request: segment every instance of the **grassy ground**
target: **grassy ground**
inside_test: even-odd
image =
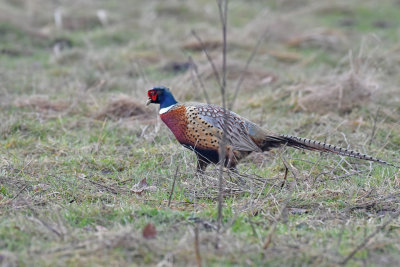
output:
[[[393,266],[400,262],[400,222],[398,217],[387,223],[400,208],[400,175],[395,168],[336,156],[287,149],[252,155],[239,166],[240,175],[225,174],[223,228],[218,251],[214,249],[216,224],[217,168],[211,167],[203,177],[195,176],[195,155],[180,146],[169,131],[157,117],[156,107],[144,108],[147,89],[160,84],[169,86],[180,101],[206,101],[194,71],[186,70],[189,56],[193,59],[212,103],[220,104],[219,92],[210,67],[190,31],[194,29],[206,43],[214,60],[219,63],[221,56],[218,11],[214,1],[82,1],[4,0],[0,4],[0,263],[5,266],[58,265],[81,266],[104,265],[121,266],[126,265],[181,266],[197,264],[195,253],[197,229],[200,258],[205,266],[236,265],[338,265],[358,246],[364,244],[346,264],[353,266]],[[275,1],[231,1],[229,13],[228,82],[230,99],[249,54],[264,32],[268,33],[248,71],[233,110],[273,131],[311,138],[355,149],[398,164],[400,140],[400,45],[400,2],[395,0],[371,1]],[[291,166],[287,183],[281,188],[284,171],[282,158]],[[156,227],[155,238],[144,238],[155,233],[142,230],[149,223]],[[169,207],[168,202],[174,177],[177,183]],[[62,24],[55,25],[54,14],[61,12]],[[134,186],[145,178],[149,188]]]

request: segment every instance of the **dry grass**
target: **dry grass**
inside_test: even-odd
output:
[[[354,108],[358,108],[363,106],[367,106],[371,98],[372,93],[377,89],[376,83],[369,83],[364,79],[360,78],[356,73],[351,73],[338,76],[332,77],[323,82],[319,85],[300,89],[306,94],[298,98],[298,102],[299,108],[306,112],[324,114],[331,112],[347,113],[351,112]]]

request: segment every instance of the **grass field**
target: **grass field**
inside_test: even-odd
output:
[[[202,262],[203,266],[260,265],[283,266],[333,266],[342,264],[352,266],[394,266],[400,263],[400,176],[398,168],[332,155],[286,149],[251,155],[239,165],[239,174],[224,174],[223,229],[220,238],[219,249],[215,249],[217,217],[218,169],[213,166],[202,176],[196,175],[195,155],[179,145],[171,133],[158,117],[157,106],[146,107],[147,90],[156,85],[169,86],[179,101],[206,101],[200,80],[213,104],[221,104],[220,92],[211,67],[191,31],[195,30],[204,42],[217,67],[221,66],[221,35],[217,6],[214,1],[94,1],[2,0],[0,7],[0,265],[5,266],[191,266]],[[400,2],[396,0],[309,1],[305,0],[243,1],[232,0],[229,4],[228,27],[228,98],[232,99],[240,75],[245,78],[233,107],[234,111],[273,131],[310,138],[354,149],[400,165]],[[266,33],[265,37],[247,71],[242,71],[257,42]],[[284,161],[290,166],[288,180],[282,189]],[[144,229],[149,224],[155,226],[156,232]],[[170,205],[172,182],[177,178]],[[144,178],[148,185],[139,184]]]

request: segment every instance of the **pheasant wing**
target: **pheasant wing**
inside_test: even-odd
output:
[[[246,120],[233,112],[227,110],[227,119],[226,123],[227,135],[227,141],[228,145],[232,146],[234,150],[245,151],[262,151],[252,139],[246,126],[247,125]],[[224,113],[223,108],[213,105],[207,105],[197,104],[193,106],[194,107],[188,110],[194,110],[197,115],[199,120],[207,123],[212,126],[207,129],[218,137],[220,141],[222,138],[224,126]]]

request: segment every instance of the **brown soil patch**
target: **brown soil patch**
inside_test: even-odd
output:
[[[17,99],[15,102],[15,106],[22,108],[33,108],[40,112],[62,112],[68,109],[71,105],[72,104],[67,101],[59,100],[51,100],[46,96],[41,96],[35,95],[37,96],[32,96],[24,98]]]
[[[123,118],[145,119],[151,117],[151,114],[148,109],[146,109],[145,105],[138,102],[138,101],[134,100],[130,97],[126,96],[119,96],[111,101],[105,108],[95,115],[95,119],[100,119],[109,118],[115,120]]]
[[[287,45],[293,47],[317,47],[332,50],[339,50],[339,48],[346,47],[347,39],[344,33],[336,29],[317,29],[310,32],[301,34],[291,38],[287,41]]]

